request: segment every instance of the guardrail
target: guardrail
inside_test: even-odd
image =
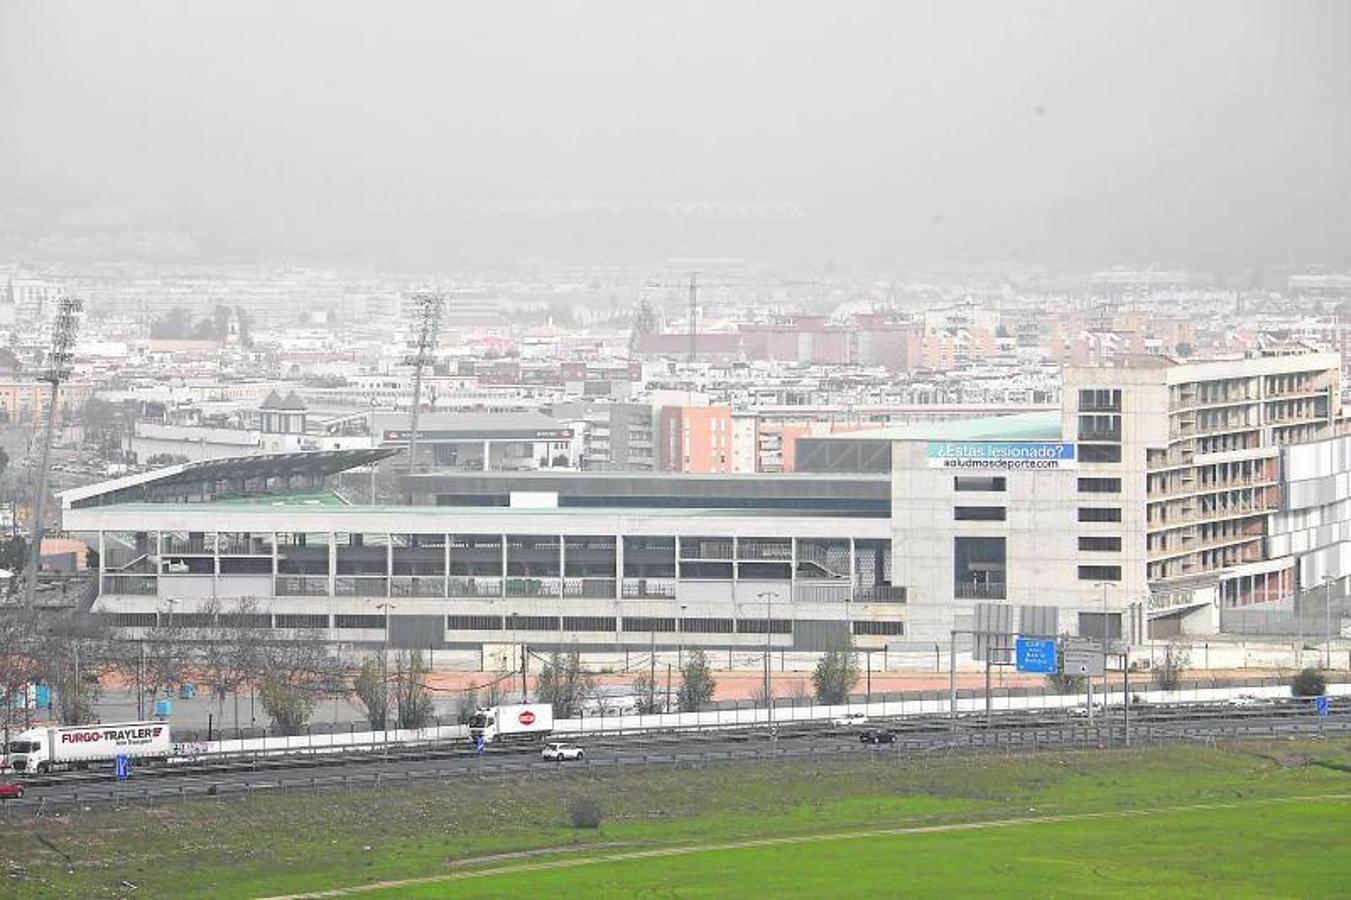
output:
[[[199,778],[187,783],[130,787],[123,785],[100,787],[77,785],[70,795],[3,801],[4,823],[15,824],[47,816],[74,815],[187,801],[190,797],[249,798],[265,792],[284,793],[309,790],[406,787],[422,781],[467,778],[483,781],[565,777],[634,770],[700,768],[727,763],[780,761],[866,755],[872,759],[999,752],[1106,748],[1116,746],[1143,746],[1200,741],[1208,744],[1243,739],[1351,736],[1351,717],[1341,714],[1334,718],[1291,717],[1244,722],[1199,720],[1175,723],[1142,722],[1131,727],[1129,743],[1125,727],[1120,721],[1095,725],[1034,723],[1024,728],[941,730],[918,736],[899,736],[895,743],[884,745],[845,742],[799,746],[765,737],[761,746],[692,752],[646,752],[609,759],[589,757],[582,763],[562,764],[520,756],[500,761],[491,757],[460,759],[462,765],[394,771],[379,769],[328,775],[293,774],[233,781]]]

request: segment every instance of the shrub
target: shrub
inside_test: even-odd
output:
[[[566,811],[569,823],[574,828],[596,829],[600,826],[603,817],[601,808],[598,802],[589,797],[574,797],[567,801]]]
[[[1326,691],[1326,680],[1322,672],[1317,669],[1310,667],[1302,670],[1293,677],[1291,684],[1292,697],[1315,697],[1324,695]]]
[[[1162,690],[1180,690],[1182,678],[1190,664],[1190,655],[1174,644],[1170,643],[1166,649],[1164,659],[1153,666],[1152,675],[1155,686]]]

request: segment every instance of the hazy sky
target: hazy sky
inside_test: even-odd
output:
[[[597,261],[703,255],[846,261],[1018,259],[1053,262],[1176,262],[1235,268],[1317,262],[1351,266],[1351,2],[814,2],[417,3],[403,2],[32,3],[0,0],[0,227],[22,236],[109,226],[185,232],[206,252],[452,266],[535,256]],[[672,213],[668,204],[728,204],[708,213]]]

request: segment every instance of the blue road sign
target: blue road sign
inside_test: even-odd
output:
[[[117,755],[115,758],[115,773],[117,781],[124,781],[129,779],[130,761],[128,756],[124,755]]]
[[[1330,712],[1330,698],[1325,695],[1315,698],[1315,706],[1317,715],[1322,716],[1329,716]]]
[[[1016,670],[1022,672],[1052,674],[1057,671],[1057,650],[1055,641],[1048,639],[1033,639],[1018,637],[1015,644],[1015,656]]]
[[[476,741],[476,751],[478,756],[482,756],[485,751],[485,742],[483,737],[481,734]]]

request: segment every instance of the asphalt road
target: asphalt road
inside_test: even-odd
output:
[[[992,715],[970,714],[954,719],[938,716],[871,722],[867,728],[884,728],[897,736],[894,744],[862,745],[858,730],[801,724],[771,734],[764,728],[588,738],[574,742],[586,751],[582,762],[548,763],[541,760],[539,744],[492,747],[480,758],[467,744],[445,744],[363,753],[233,759],[216,762],[135,767],[131,781],[116,783],[110,769],[63,773],[24,779],[25,799],[5,802],[5,817],[14,822],[26,815],[67,812],[99,806],[171,802],[193,796],[307,790],[324,786],[368,789],[426,781],[590,773],[646,767],[698,767],[779,759],[811,759],[843,754],[932,754],[1125,745],[1122,710],[1117,706],[1093,723],[1058,712],[1028,711]],[[1132,742],[1207,741],[1320,734],[1351,734],[1351,703],[1344,699],[1322,720],[1302,703],[1240,707],[1195,705],[1131,709]]]

